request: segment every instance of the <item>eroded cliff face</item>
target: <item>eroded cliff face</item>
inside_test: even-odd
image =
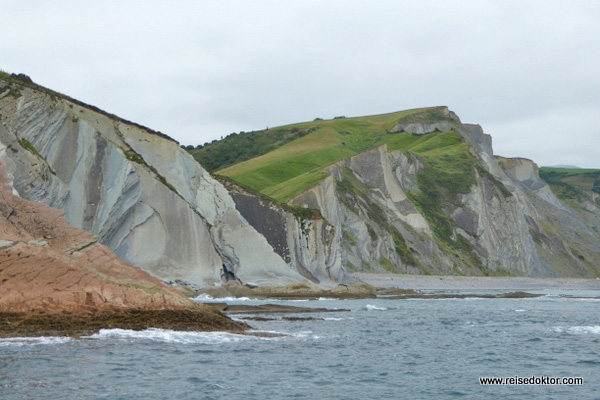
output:
[[[516,184],[517,188],[516,193],[527,195],[519,199],[527,206],[527,219],[529,231],[542,265],[554,272],[555,275],[570,276],[596,277],[600,276],[600,211],[598,195],[590,191],[587,192],[588,197],[580,202],[574,202],[571,207],[557,199],[550,189],[548,185],[539,178],[537,165],[529,159],[496,157],[497,161]]]
[[[122,259],[166,281],[181,280],[201,287],[234,279],[251,284],[285,284],[306,281],[328,284],[353,282],[347,271],[387,271],[405,273],[484,275],[503,274],[539,276],[600,276],[600,212],[597,201],[590,201],[575,209],[562,203],[538,176],[536,167],[530,160],[493,158],[491,139],[478,125],[463,124],[448,108],[441,108],[434,121],[419,120],[419,116],[396,126],[387,133],[407,132],[421,136],[450,131],[459,136],[458,152],[433,159],[416,152],[389,151],[385,144],[327,166],[328,177],[289,203],[319,210],[320,216],[278,204],[232,182],[218,182],[171,138],[41,88],[0,78],[0,159],[6,162],[9,178],[19,196],[63,210],[70,224],[93,233]],[[459,174],[444,176],[444,163],[461,170]]]
[[[5,162],[0,161],[0,311],[23,312],[42,311],[46,313],[72,312],[77,313],[110,309],[137,309],[152,310],[175,309],[200,311],[209,309],[191,301],[174,289],[169,287],[137,268],[118,259],[110,249],[97,243],[97,237],[90,233],[73,227],[62,217],[63,212],[40,203],[25,200],[14,194],[11,184],[8,179]]]
[[[237,209],[256,230],[263,235],[276,252],[288,265],[292,265],[303,277],[313,282],[328,285],[339,283],[351,283],[355,281],[346,272],[341,261],[342,252],[339,246],[339,241],[335,240],[335,228],[320,216],[304,216],[293,210],[275,203],[271,200],[256,194],[231,181],[224,181],[225,185],[230,192]]]
[[[450,111],[447,121],[431,124],[410,123],[399,126],[395,130],[422,135],[432,132],[455,130],[468,145],[473,162],[470,186],[433,207],[431,196],[442,196],[427,185],[432,182],[426,159],[413,153],[391,152],[383,145],[334,164],[326,170],[332,175],[319,184],[293,199],[292,203],[318,209],[333,228],[332,248],[340,248],[340,262],[350,271],[383,271],[404,273],[488,275],[569,276],[599,277],[600,236],[599,211],[595,204],[587,204],[587,216],[569,208],[559,200],[537,174],[537,166],[527,159],[495,159],[492,153],[491,138],[476,125],[465,125]]]
[[[164,280],[181,280],[201,286],[218,283],[230,278],[256,284],[297,282],[306,280],[276,253],[266,239],[241,216],[227,190],[211,176],[172,140],[162,135],[48,91],[10,81],[0,81],[0,159],[5,160],[16,192],[25,199],[40,202],[64,211],[66,219],[74,226],[92,232],[121,258]]]

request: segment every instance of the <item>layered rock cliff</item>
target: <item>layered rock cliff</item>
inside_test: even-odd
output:
[[[389,151],[385,144],[331,165],[325,169],[330,175],[320,183],[293,199],[291,203],[318,209],[333,228],[332,248],[340,248],[340,262],[350,271],[384,271],[402,273],[433,274],[565,276],[596,277],[600,275],[600,210],[597,204],[587,204],[585,212],[574,210],[562,203],[539,177],[534,163],[529,160],[493,158],[490,135],[485,135],[479,126],[462,124],[456,115],[446,110],[447,119],[432,123],[411,122],[397,125],[395,131],[423,135],[445,132],[460,134],[460,140],[468,146],[468,151],[440,153],[435,158],[413,152]],[[455,167],[452,157],[459,157],[463,170],[445,177],[445,168]]]
[[[211,176],[170,138],[38,86],[4,75],[0,79],[0,159],[5,160],[16,191],[25,199],[37,201],[64,211],[66,219],[74,226],[92,232],[121,258],[164,280],[182,280],[199,286],[235,279],[254,284],[273,283],[288,283],[305,280],[294,267],[275,252],[266,239],[241,216],[227,190]]]
[[[27,201],[15,195],[7,174],[5,162],[0,160],[0,253],[0,314],[4,312],[0,336],[12,330],[20,334],[23,317],[34,315],[60,315],[53,323],[59,323],[63,315],[93,315],[114,316],[129,310],[144,312],[163,311],[188,312],[197,317],[191,319],[205,318],[206,328],[237,329],[242,328],[210,307],[191,301],[177,291],[130,264],[119,260],[111,250],[97,242],[97,237],[86,231],[72,227],[62,216],[63,212],[36,202]],[[13,317],[17,314],[21,315],[19,325],[6,326],[4,316]],[[198,327],[193,321],[189,321],[191,327]]]
[[[418,147],[391,151],[385,143],[323,167],[326,177],[284,205],[230,180],[214,178],[171,138],[28,82],[2,75],[0,79],[0,159],[5,161],[16,192],[25,199],[37,201],[64,211],[69,223],[93,233],[121,258],[166,281],[181,280],[201,287],[234,279],[249,284],[285,284],[302,281],[330,284],[353,281],[347,272],[362,271],[431,274],[566,276],[600,276],[600,212],[597,201],[590,201],[576,209],[561,202],[538,176],[536,167],[530,160],[494,158],[490,137],[477,125],[465,124],[444,106],[408,114],[376,137],[380,140],[406,134]]]
[[[310,212],[315,210],[297,209],[286,207],[247,188],[232,181],[221,178],[225,186],[229,190],[237,209],[243,216],[258,232],[262,234],[271,245],[276,253],[292,266],[305,278],[312,282],[328,285],[339,283],[352,283],[357,281],[349,276],[343,266],[341,259],[342,254],[339,242],[335,240],[336,234],[335,228],[318,213]],[[309,211],[306,215],[303,211]]]

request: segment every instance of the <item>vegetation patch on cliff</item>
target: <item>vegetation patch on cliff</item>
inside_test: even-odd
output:
[[[290,205],[280,202],[273,198],[257,191],[252,188],[235,181],[231,178],[213,173],[210,175],[222,184],[230,191],[240,191],[248,193],[285,210],[286,211],[292,213],[303,225],[304,219],[324,219],[319,210],[300,206],[301,205]]]
[[[289,142],[306,135],[316,129],[315,127],[303,128],[296,126],[291,126],[248,132],[231,133],[221,140],[216,140],[195,146],[183,146],[183,148],[193,155],[195,159],[209,171],[215,171],[229,166],[267,153],[276,149]]]
[[[584,190],[588,190],[600,194],[600,169],[561,168],[547,167],[541,167],[539,170],[539,176],[549,184],[565,183]]]
[[[55,172],[47,162],[46,158],[41,155],[37,150],[27,139],[21,138],[18,141],[21,146],[34,155],[44,161],[44,162],[47,166],[49,171],[54,175],[56,175],[56,173]],[[16,152],[14,148],[10,147],[13,152]]]
[[[540,178],[547,182],[555,195],[574,209],[586,211],[578,204],[586,200],[593,201],[586,191],[591,191],[600,194],[600,169],[563,168],[545,167],[541,167],[539,171]]]
[[[208,167],[218,169],[218,173],[270,196],[281,202],[286,202],[321,181],[327,175],[322,169],[335,162],[352,156],[379,145],[386,144],[392,149],[401,149],[424,142],[423,137],[404,132],[400,133],[391,133],[391,129],[402,119],[415,114],[422,115],[426,118],[430,114],[440,118],[436,108],[425,108],[373,116],[320,120],[271,129],[255,133],[231,135],[223,141],[204,146],[199,150],[187,148],[194,154],[204,154],[196,157]],[[246,140],[246,136],[262,141],[263,145],[257,144],[263,154],[257,157],[243,160],[246,156],[258,150],[251,144],[251,149],[245,150],[239,149]],[[229,148],[228,143],[235,147]]]
[[[450,205],[456,205],[458,196],[470,191],[471,186],[475,184],[475,171],[476,159],[469,153],[468,146],[457,132],[451,131],[444,133],[434,134],[432,137],[410,147],[410,150],[420,155],[424,161],[425,166],[417,175],[417,181],[420,191],[409,194],[410,199],[421,211],[429,223],[435,235],[444,242],[454,247],[460,244],[452,239],[454,222],[443,209]]]

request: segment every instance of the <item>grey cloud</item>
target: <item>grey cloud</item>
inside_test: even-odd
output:
[[[181,1],[169,4],[158,1],[127,1],[115,3],[22,1],[3,3],[3,34],[0,39],[1,69],[28,73],[37,82],[173,136],[184,144],[203,143],[235,131],[250,130],[334,115],[366,115],[432,105],[447,105],[458,113],[464,121],[479,123],[493,136],[497,154],[528,157],[543,165],[563,163],[599,167],[597,147],[600,109],[600,24],[600,3],[585,1],[560,2],[466,1],[431,1],[415,2],[404,1],[246,2]]]

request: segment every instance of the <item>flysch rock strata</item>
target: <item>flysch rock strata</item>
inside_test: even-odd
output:
[[[128,263],[122,261],[107,247],[98,243],[96,237],[90,233],[73,227],[63,218],[63,212],[36,202],[27,201],[15,195],[8,179],[5,162],[0,160],[0,315],[2,322],[0,335],[11,334],[36,334],[35,330],[26,328],[31,324],[30,316],[44,316],[46,325],[61,323],[50,315],[60,315],[59,319],[75,315],[89,315],[92,320],[99,315],[108,320],[110,315],[117,315],[134,310],[141,312],[166,312],[183,313],[191,317],[188,326],[193,328],[199,325],[192,320],[202,319],[205,329],[238,330],[243,328],[211,308],[192,301],[148,274]],[[111,327],[128,326],[128,321],[115,326],[113,320]],[[50,333],[60,333],[61,328],[56,326]]]
[[[36,86],[19,84],[19,96],[15,98],[0,90],[0,158],[6,161],[10,178],[21,197],[62,210],[71,225],[92,232],[120,258],[165,281],[183,281],[198,287],[216,284],[232,279],[251,284],[285,284],[307,281],[292,262],[286,262],[261,235],[240,215],[228,191],[172,140],[140,126],[111,116],[96,109]],[[18,83],[0,80],[0,85],[14,85]]]

